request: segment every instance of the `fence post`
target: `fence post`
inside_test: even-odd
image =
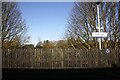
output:
[[[98,66],[100,69],[101,65],[101,50],[97,49],[98,55]]]
[[[120,67],[120,49],[118,49],[118,67]]]
[[[53,69],[53,60],[54,62],[53,57],[53,49],[51,49],[52,51],[52,63],[50,64],[52,64],[51,68]]]
[[[63,50],[61,48],[61,51],[62,55],[61,53],[62,58],[61,63],[61,67],[64,68],[63,56]]]
[[[92,56],[91,58],[91,52],[92,52],[90,48],[88,51],[89,52],[88,55],[88,64],[89,66],[87,67],[91,68],[91,60]]]

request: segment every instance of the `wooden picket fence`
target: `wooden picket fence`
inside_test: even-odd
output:
[[[41,69],[58,69],[75,68],[97,68],[108,67],[112,67],[113,64],[117,64],[115,65],[120,66],[120,49],[108,49],[110,50],[106,52],[106,49],[101,50],[95,49],[2,49],[2,67],[5,68],[24,68]]]

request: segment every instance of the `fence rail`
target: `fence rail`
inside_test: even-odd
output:
[[[120,49],[109,49],[111,50],[107,53],[105,49],[101,50],[95,49],[83,49],[85,50],[77,49],[3,49],[2,52],[2,67],[5,68],[27,68],[44,69],[56,69],[63,68],[61,69],[70,68],[95,68],[108,67],[112,67],[112,64],[117,64],[115,65],[120,66]]]

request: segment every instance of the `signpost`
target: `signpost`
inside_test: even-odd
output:
[[[98,22],[98,27],[95,28],[99,30],[99,32],[94,32],[92,33],[92,37],[100,38],[99,39],[99,48],[101,51],[101,38],[107,37],[107,33],[105,32],[101,32],[100,22],[100,18],[99,15],[100,17],[99,12],[99,6],[100,2],[97,2],[97,10]]]

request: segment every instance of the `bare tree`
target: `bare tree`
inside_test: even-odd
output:
[[[73,39],[77,39],[79,36],[84,42],[88,43],[90,49],[92,45],[94,47],[98,49],[97,44],[91,45],[93,44],[90,44],[90,42],[94,42],[96,43],[98,42],[97,38],[93,38],[92,36],[92,32],[96,32],[99,30],[95,27],[97,27],[97,10],[96,6],[97,4],[93,2],[88,2],[84,3],[80,2],[75,2],[73,7],[72,12],[70,16],[70,20],[68,21],[69,25],[67,31],[68,37],[71,36],[75,38]],[[116,45],[120,36],[118,36],[118,26],[120,26],[120,22],[118,18],[118,3],[108,2],[104,2],[100,4],[100,20],[101,24],[100,25],[103,29],[101,31],[109,33],[107,34],[109,35],[105,38],[102,38],[102,43],[103,43],[102,47],[104,48],[111,47],[107,45],[110,41],[114,42],[114,46],[112,47],[117,47],[117,45]]]
[[[26,40],[27,42],[29,38],[26,33],[27,29],[25,22],[26,21],[22,19],[21,13],[19,9],[18,4],[15,2],[3,2],[2,5],[2,42],[7,41],[11,41],[15,40],[16,36],[17,38],[21,43],[22,44],[26,42]]]

